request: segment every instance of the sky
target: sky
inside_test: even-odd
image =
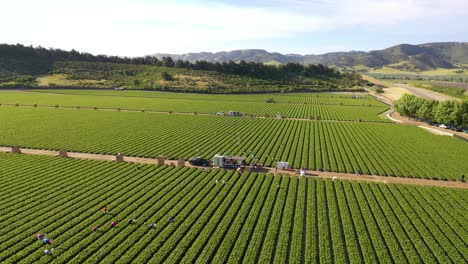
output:
[[[328,52],[358,50],[366,51],[380,49],[403,43],[414,44],[448,41],[468,41],[468,0],[261,0],[217,0],[191,1],[109,0],[0,0],[2,8],[0,19],[0,43],[19,44],[83,51],[98,54],[125,56],[141,56],[157,53],[215,52],[242,49],[263,49],[272,52],[303,54],[320,54]]]

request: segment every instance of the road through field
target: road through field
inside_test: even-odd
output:
[[[399,83],[395,83],[396,86],[399,87],[403,88],[407,90],[411,93],[419,97],[430,100],[444,101],[447,100],[460,101],[460,99],[443,94],[435,92],[425,89],[421,88],[417,88],[413,86],[406,84]]]
[[[347,180],[373,182],[382,182],[387,184],[391,183],[427,186],[468,189],[468,183],[456,181],[449,181],[433,180],[412,178],[394,177],[382,176],[345,173],[314,171],[308,170],[306,176],[315,176],[325,178],[330,178],[340,180]],[[93,154],[89,153],[67,152],[69,158],[86,159],[109,161],[115,161],[115,156],[111,155]],[[59,152],[50,150],[36,149],[30,149],[22,148],[20,153],[31,155],[39,155],[56,156]],[[269,167],[265,167],[256,172],[267,173],[297,176],[298,175],[295,170],[282,170]],[[158,160],[152,158],[130,157],[124,157],[125,162],[148,164],[158,164]],[[172,165],[177,166],[177,160],[165,160],[165,165]],[[11,147],[0,147],[0,152],[11,152]],[[184,166],[189,167],[197,167],[202,168],[204,167],[194,166],[185,161]],[[252,168],[249,167],[246,169],[250,170]]]

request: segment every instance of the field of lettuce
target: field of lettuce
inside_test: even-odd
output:
[[[359,99],[350,94],[311,93],[305,94],[272,94],[250,95],[218,95],[196,94],[186,94],[134,91],[121,91],[71,90],[35,90],[33,91],[0,91],[0,104],[19,104],[45,106],[79,107],[117,108],[133,110],[144,109],[148,111],[169,111],[185,113],[199,113],[214,114],[221,111],[239,111],[247,115],[251,114],[257,116],[275,116],[279,114],[289,118],[308,118],[312,117],[327,120],[344,120],[355,121],[359,119],[363,121],[390,122],[378,115],[389,108],[385,105],[365,94],[358,94]],[[276,103],[266,103],[266,99],[274,99]]]
[[[59,158],[0,153],[0,263],[130,263],[293,263],[468,263],[468,233],[465,225],[468,218],[468,194],[466,190],[339,181],[248,173],[240,175],[232,171],[212,170],[203,171],[199,169]],[[53,241],[51,245],[44,245],[34,236],[41,232]],[[54,248],[52,256],[43,255],[44,250]],[[102,214],[102,207],[110,208],[109,214]],[[127,224],[128,218],[135,218],[137,223]],[[110,228],[111,221],[117,221],[117,227]],[[95,226],[99,228],[97,232],[90,230]],[[171,216],[176,220],[168,223]],[[155,228],[148,227],[155,222]]]
[[[316,170],[423,178],[458,180],[462,174],[468,175],[468,144],[454,138],[434,135],[416,127],[399,125],[349,122],[337,122],[224,117],[147,113],[141,113],[64,109],[24,108],[0,106],[0,145],[27,147],[45,149],[65,149],[71,151],[107,154],[123,153],[130,156],[153,157],[163,155],[171,159],[198,156],[210,158],[215,154],[242,155],[248,157],[247,162],[258,162],[273,165],[279,161],[289,161],[293,168],[307,168]]]

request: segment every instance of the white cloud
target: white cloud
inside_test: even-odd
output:
[[[466,12],[468,8],[468,1],[462,0],[431,1],[417,0],[344,0],[336,1],[318,0],[310,2],[299,0],[278,0],[283,3],[275,7],[253,7],[214,3],[193,3],[116,1],[60,1],[56,0],[34,1],[18,0],[3,4],[3,11],[0,20],[2,27],[0,42],[13,43],[21,43],[87,51],[94,53],[136,56],[157,52],[182,52],[208,50],[214,47],[228,47],[230,42],[243,41],[261,41],[271,39],[291,39],[300,34],[327,30],[358,25],[380,25],[400,23],[417,19],[428,19],[452,12]]]

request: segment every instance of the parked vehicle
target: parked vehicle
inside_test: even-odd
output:
[[[448,128],[445,124],[441,124],[437,127],[441,128],[445,128],[444,129]]]
[[[230,116],[242,116],[244,115],[240,112],[236,111],[229,111],[228,114]]]
[[[201,157],[193,157],[188,160],[191,165],[200,166],[210,166],[211,164],[210,160],[205,159]]]

